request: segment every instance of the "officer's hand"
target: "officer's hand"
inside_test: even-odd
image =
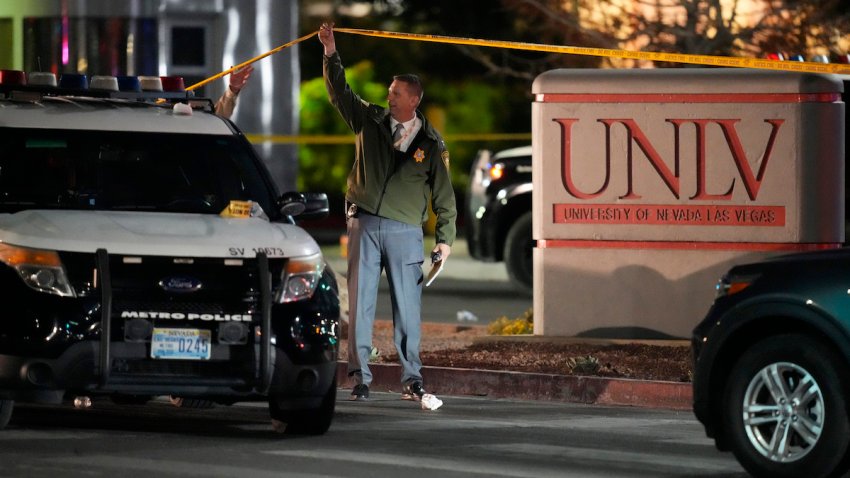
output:
[[[451,247],[444,243],[438,243],[432,251],[432,255],[435,254],[439,254],[441,259],[444,263],[451,253]]]
[[[229,80],[229,88],[234,94],[238,94],[242,88],[246,85],[249,78],[254,70],[253,66],[249,65],[231,73]]]
[[[322,24],[319,30],[318,36],[320,41],[324,46],[324,52],[325,56],[329,56],[333,54],[336,50],[334,37],[333,32],[334,22],[327,22]]]

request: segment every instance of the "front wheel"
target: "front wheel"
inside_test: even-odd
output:
[[[335,408],[337,385],[335,376],[328,390],[318,408],[302,410],[285,410],[280,407],[277,401],[273,396],[269,397],[269,410],[271,419],[286,423],[284,434],[322,435],[330,428]]]
[[[814,478],[840,474],[845,466],[842,461],[850,443],[850,427],[845,396],[846,378],[838,367],[843,362],[838,355],[822,343],[805,336],[789,334],[769,338],[757,343],[744,353],[732,370],[725,389],[723,404],[723,422],[732,450],[739,461],[753,476],[768,477],[801,477]]]
[[[0,399],[0,430],[3,430],[8,424],[11,418],[12,413],[14,406],[14,401],[10,400]]]
[[[506,236],[503,254],[505,263],[510,280],[525,294],[531,294],[533,281],[533,250],[534,244],[532,232],[532,212],[527,212],[518,218],[510,228]]]

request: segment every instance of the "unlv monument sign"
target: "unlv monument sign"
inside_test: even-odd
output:
[[[839,246],[844,240],[844,105],[841,101],[841,82],[830,76],[727,69],[659,70],[554,70],[537,77],[533,87],[533,155],[535,266],[535,334],[627,338],[687,337],[713,300],[713,284],[732,265],[783,253]]]

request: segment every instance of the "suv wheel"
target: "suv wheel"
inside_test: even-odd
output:
[[[271,419],[286,423],[284,434],[322,435],[327,432],[331,424],[335,407],[337,387],[337,382],[335,376],[319,407],[314,409],[300,410],[285,410],[281,409],[278,402],[274,397],[270,397],[269,402],[269,410]]]
[[[14,401],[10,400],[0,399],[0,430],[4,429],[8,424],[10,420],[12,413],[14,405]]]
[[[774,477],[820,477],[839,473],[850,439],[850,428],[845,397],[846,383],[845,378],[836,367],[843,361],[822,343],[802,335],[782,335],[762,340],[746,351],[733,368],[726,387],[723,403],[723,420],[732,450],[743,466],[755,476]]]
[[[531,294],[533,279],[533,258],[532,254],[534,243],[532,233],[532,212],[527,212],[518,218],[508,231],[505,242],[504,251],[504,259],[510,280],[525,294]]]

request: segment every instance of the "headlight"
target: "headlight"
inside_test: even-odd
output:
[[[281,287],[278,293],[278,302],[285,303],[297,301],[310,298],[316,290],[325,265],[321,253],[312,256],[292,258],[288,260],[282,273],[281,283]]]
[[[728,276],[728,275],[721,278],[716,285],[716,298],[730,296],[742,291],[751,285],[758,276]]]
[[[26,285],[35,290],[64,297],[74,297],[75,293],[68,280],[58,254],[54,251],[31,249],[4,244],[0,244],[0,261],[16,270]]]

